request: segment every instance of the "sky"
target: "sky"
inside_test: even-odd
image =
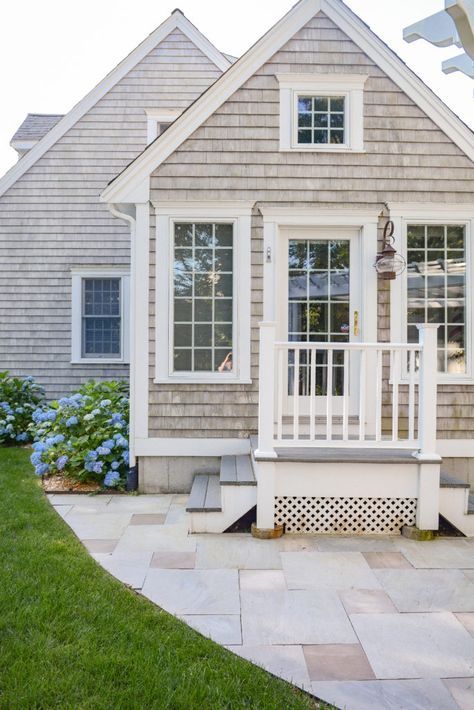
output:
[[[21,0],[1,0],[0,5],[0,80],[3,98],[0,116],[0,176],[16,162],[16,153],[9,145],[12,135],[28,113],[66,113],[178,6],[197,27],[222,51],[239,56],[291,8],[295,0],[240,0],[233,2],[216,0],[89,0],[73,3],[62,0]],[[347,4],[469,125],[474,129],[474,82],[460,73],[445,76],[441,70],[441,61],[460,52],[456,47],[439,49],[422,40],[409,44],[403,41],[402,32],[404,27],[444,8],[444,0],[345,0]]]

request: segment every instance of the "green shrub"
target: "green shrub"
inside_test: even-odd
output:
[[[37,475],[45,476],[59,473],[71,479],[81,482],[95,482],[108,487],[120,487],[124,484],[129,466],[129,451],[128,432],[129,410],[128,387],[125,382],[117,381],[97,382],[91,381],[79,389],[76,393],[53,402],[48,407],[40,407],[34,412],[31,430],[35,439],[31,460]]]
[[[31,434],[29,430],[33,413],[44,400],[44,391],[41,386],[35,383],[32,377],[21,378],[10,376],[8,372],[0,372],[0,444],[14,444],[31,441]]]

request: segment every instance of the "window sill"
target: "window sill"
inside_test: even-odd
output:
[[[85,364],[90,365],[104,364],[111,365],[109,364],[124,365],[128,365],[129,361],[122,358],[115,358],[111,359],[105,358],[92,359],[86,358],[81,359],[76,359],[69,361],[73,365],[80,365]]]
[[[293,153],[344,153],[363,154],[367,152],[365,149],[360,149],[352,148],[345,146],[338,148],[310,146],[310,147],[299,146],[295,147],[280,147],[278,152]]]
[[[170,376],[166,377],[154,378],[153,382],[156,384],[210,384],[218,385],[227,384],[252,384],[252,380],[243,378],[233,377],[195,377]]]

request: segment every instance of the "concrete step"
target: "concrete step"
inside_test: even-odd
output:
[[[197,474],[194,478],[192,487],[186,510],[189,512],[222,512],[221,495],[219,477],[217,474]]]
[[[251,459],[249,455],[239,455],[235,456],[223,456],[221,460],[220,475],[220,485],[236,485],[238,486],[247,485],[256,486],[256,481],[252,465]]]

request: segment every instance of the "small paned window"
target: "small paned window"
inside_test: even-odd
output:
[[[415,324],[424,323],[439,323],[437,334],[438,340],[438,372],[450,374],[465,374],[467,361],[466,314],[466,260],[465,227],[461,225],[429,225],[413,224],[407,227],[407,334],[409,342],[418,342],[418,330]]]
[[[297,100],[297,141],[299,145],[320,145],[324,144],[341,145],[345,144],[345,96],[304,96],[298,95]]]
[[[82,331],[82,345],[81,349],[83,358],[121,358],[122,327],[121,318],[121,278],[82,278],[82,305],[81,309]]]
[[[234,369],[233,356],[233,223],[175,223],[174,228],[173,248],[174,256],[173,279],[174,316],[173,321],[173,368],[175,372],[205,372],[232,373]]]

